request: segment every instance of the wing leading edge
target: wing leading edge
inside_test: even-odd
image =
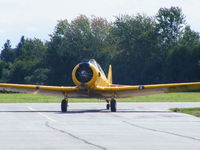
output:
[[[95,91],[105,97],[111,97],[120,98],[131,97],[148,95],[161,93],[180,92],[193,91],[200,90],[200,82],[193,82],[189,83],[182,83],[164,84],[145,85],[130,86],[128,85],[112,85],[109,87],[102,87],[100,86],[96,87]]]
[[[78,87],[74,86],[69,87],[59,86],[48,86],[34,85],[18,84],[14,84],[0,83],[0,90],[5,91],[3,90],[8,91],[18,92],[27,93],[38,94],[50,96],[55,96],[62,97],[70,95],[70,97],[77,95]]]

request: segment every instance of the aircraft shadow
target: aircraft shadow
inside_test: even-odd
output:
[[[116,111],[118,112],[110,112],[110,110],[102,109],[88,109],[86,110],[70,110],[66,112],[54,111],[48,111],[40,110],[32,111],[26,110],[28,111],[24,110],[7,110],[3,111],[5,110],[0,111],[0,113],[49,113],[64,114],[74,114],[89,113],[174,113],[171,111],[150,111],[146,110],[148,111],[132,110],[128,109],[128,110],[126,109],[120,110],[120,109]]]
[[[0,113],[35,113],[39,112],[43,113],[42,112],[48,113],[52,113],[61,112],[59,111],[39,111],[41,110],[37,111],[29,111],[21,110],[23,111],[19,110],[20,111],[15,110],[11,110],[7,111],[8,110],[4,111],[0,111]]]
[[[83,113],[174,113],[171,111],[143,111],[129,110],[123,110],[125,109],[121,110],[119,110],[121,109],[117,110],[117,112],[110,112],[110,110],[100,109],[102,110],[98,110],[94,109],[96,110],[71,110],[67,112],[59,112],[59,114],[73,114],[74,112],[74,114],[78,113],[76,114]]]

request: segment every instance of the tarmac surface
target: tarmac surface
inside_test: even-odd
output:
[[[60,104],[55,103],[37,104],[26,103],[24,104],[0,104],[0,149],[5,150],[34,150],[38,149],[55,150],[200,150],[200,118],[185,114],[170,112],[168,108],[185,107],[200,107],[200,103],[118,103],[118,112],[111,112],[104,109],[106,104],[107,103],[70,103],[69,112],[65,113],[60,113]]]

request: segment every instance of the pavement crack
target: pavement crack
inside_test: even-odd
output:
[[[46,124],[46,128],[47,127],[51,129],[61,133],[66,134],[77,140],[82,141],[82,142],[91,146],[93,146],[101,150],[108,150],[106,148],[96,144],[94,144],[86,140],[72,134],[64,130],[59,129],[51,126],[50,127],[49,122],[46,122],[45,126]]]
[[[194,140],[199,141],[200,141],[200,139],[198,138],[188,136],[175,133],[166,131],[159,130],[145,127],[143,126],[138,125],[125,121],[121,121],[132,126],[143,129],[155,132],[163,133],[172,135],[180,137]]]

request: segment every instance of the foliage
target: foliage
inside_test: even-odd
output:
[[[25,39],[22,35],[22,37],[17,47],[13,49],[9,48],[9,50],[5,45],[4,48],[1,54],[0,69],[1,67],[1,78],[2,82],[23,83],[35,83],[35,80],[27,80],[28,77],[31,76],[37,71],[37,76],[40,76],[46,72],[38,71],[36,70],[42,70],[43,67],[46,71],[48,69],[44,66],[44,62],[43,62],[46,51],[46,49],[45,44],[44,44],[38,39],[33,39],[35,40],[29,39]],[[34,77],[38,79],[36,82],[41,84],[44,83],[45,78],[41,79],[43,78]],[[7,59],[8,50],[11,52],[8,54],[12,54],[12,59]]]
[[[160,8],[156,17],[157,22],[158,22],[156,26],[157,26],[157,30],[160,35],[160,42],[161,46],[164,46],[165,48],[169,48],[174,45],[178,41],[182,34],[182,30],[184,29],[185,23],[185,17],[182,13],[182,11],[180,8],[176,7],[171,7],[170,9],[166,8]]]
[[[114,83],[123,84],[148,84],[157,83],[180,82],[200,81],[200,46],[199,33],[193,31],[186,21],[181,9],[177,7],[160,8],[156,16],[152,17],[139,14],[131,16],[127,15],[123,15],[116,18],[113,22],[109,22],[105,19],[100,17],[94,17],[89,18],[84,15],[79,16],[70,22],[67,20],[59,20],[52,34],[50,34],[50,40],[46,42],[36,39],[28,39],[22,36],[16,48],[12,48],[11,43],[8,39],[2,49],[0,56],[0,82],[24,83],[31,84],[64,85],[72,85],[71,73],[75,65],[81,61],[93,58],[98,61],[106,73],[109,64],[113,64],[113,77]]]
[[[139,15],[135,16],[123,16],[115,21],[111,33],[115,42],[117,49],[117,53],[114,60],[114,66],[118,66],[113,71],[114,74],[117,74],[117,72],[121,72],[119,76],[113,78],[116,80],[124,79],[123,82],[127,84],[142,84],[150,82],[151,78],[155,82],[154,72],[152,72],[152,68],[160,68],[157,65],[157,60],[159,63],[159,57],[154,57],[159,55],[159,50],[157,47],[157,34],[155,28],[155,21],[151,18],[146,16]],[[147,78],[146,74],[150,75]],[[125,77],[126,75],[127,79]]]
[[[110,46],[106,39],[107,38],[110,26],[105,19],[101,18],[94,18],[90,20],[85,16],[81,15],[75,19],[70,23],[66,20],[59,21],[56,27],[54,32],[51,36],[51,40],[47,44],[47,52],[46,59],[48,68],[52,71],[49,73],[49,77],[48,84],[55,85],[53,84],[60,85],[72,84],[71,75],[72,70],[75,64],[81,61],[93,58],[101,62],[106,62],[109,58],[109,50]]]

